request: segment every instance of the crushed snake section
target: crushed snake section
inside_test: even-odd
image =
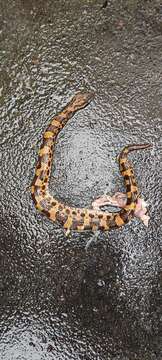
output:
[[[140,149],[144,149],[152,146],[149,144],[128,145],[122,150],[118,158],[121,175],[123,176],[126,190],[127,201],[124,207],[118,212],[109,213],[109,212],[84,208],[76,208],[65,205],[67,204],[62,203],[49,194],[48,189],[48,185],[51,169],[53,154],[53,150],[57,136],[61,130],[72,116],[79,110],[86,107],[90,103],[93,98],[93,93],[77,93],[62,111],[52,119],[43,136],[43,142],[39,151],[39,155],[34,178],[31,185],[31,191],[33,200],[36,208],[44,214],[51,220],[60,222],[65,230],[74,230],[79,231],[90,230],[94,231],[99,230],[107,230],[120,227],[129,222],[129,221],[134,215],[139,193],[133,169],[126,156],[131,152]]]

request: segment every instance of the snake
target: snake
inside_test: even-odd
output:
[[[35,174],[31,184],[31,193],[35,208],[45,215],[49,219],[54,222],[59,222],[67,232],[71,230],[78,231],[83,231],[88,230],[92,231],[101,230],[105,231],[121,227],[129,222],[134,215],[135,210],[139,194],[138,186],[135,177],[133,168],[127,157],[130,152],[151,147],[150,143],[142,144],[133,144],[125,146],[119,154],[118,159],[120,172],[123,177],[127,199],[125,206],[119,212],[110,212],[98,209],[71,207],[67,204],[58,200],[49,193],[48,187],[51,170],[54,148],[58,134],[77,111],[86,107],[91,102],[94,97],[94,94],[90,92],[78,92],[64,108],[55,116],[51,120],[43,135],[43,141],[39,150],[38,160],[36,166]]]

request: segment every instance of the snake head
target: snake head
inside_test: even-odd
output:
[[[94,93],[90,92],[79,92],[73,97],[71,102],[74,109],[75,110],[76,108],[76,110],[84,108],[86,106],[91,102],[94,97]]]

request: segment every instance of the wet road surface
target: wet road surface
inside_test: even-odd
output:
[[[0,286],[0,314],[1,318],[0,355],[1,360],[73,359],[126,360],[162,360],[161,320],[162,306],[161,300],[162,198],[161,184],[162,174],[162,124],[160,104],[161,98],[161,71],[162,9],[159,1],[107,1],[42,1],[0,0],[0,85],[1,141],[1,208],[0,215],[1,235],[0,258],[1,265]],[[71,205],[89,207],[93,200],[105,192],[112,193],[124,187],[118,168],[116,158],[124,144],[147,142],[153,143],[153,149],[135,153],[131,155],[142,196],[149,204],[150,223],[148,229],[135,218],[123,229],[99,234],[95,238],[92,233],[71,233],[68,239],[59,223],[54,224],[37,212],[33,205],[29,189],[33,176],[42,135],[52,116],[60,110],[78,90],[95,91],[95,99],[87,108],[77,113],[59,135],[55,153],[53,170],[50,184],[51,192],[59,199]]]

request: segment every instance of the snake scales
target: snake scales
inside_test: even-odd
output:
[[[48,217],[51,221],[59,221],[66,230],[74,230],[78,231],[89,230],[95,231],[96,230],[108,230],[114,228],[118,228],[129,222],[129,221],[134,215],[135,209],[139,194],[138,188],[133,169],[126,156],[131,152],[140,149],[144,149],[152,146],[149,144],[135,144],[126,146],[121,152],[118,158],[120,171],[123,177],[126,190],[127,200],[125,206],[118,212],[114,212],[112,213],[105,211],[83,208],[79,208],[71,207],[59,201],[49,194],[48,185],[51,169],[53,153],[53,150],[56,140],[58,134],[68,121],[78,110],[83,108],[90,103],[93,98],[93,93],[80,93],[82,92],[76,94],[63,110],[53,118],[43,135],[43,142],[40,148],[35,173],[31,186],[32,197],[36,208]]]

